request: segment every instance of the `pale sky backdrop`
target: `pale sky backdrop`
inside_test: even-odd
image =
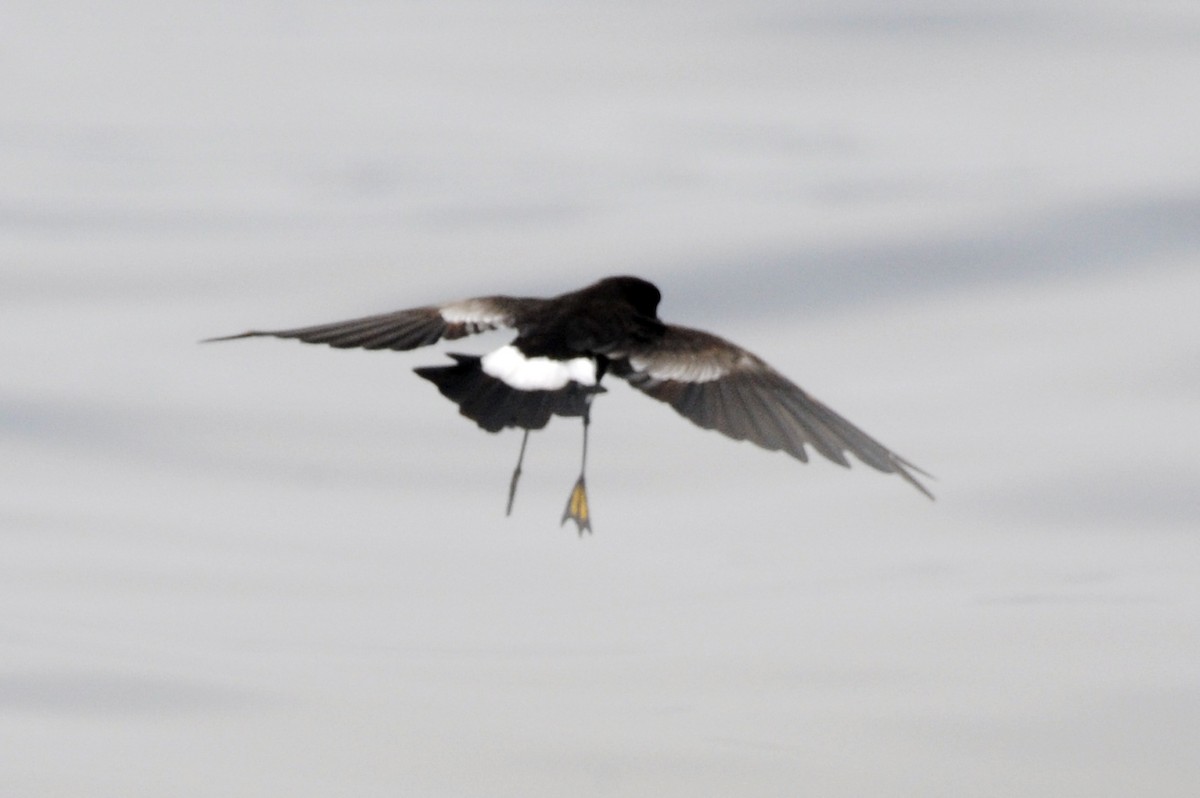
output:
[[[0,794],[30,798],[405,796],[460,798],[654,796],[1189,798],[1200,791],[1200,6],[1166,0],[962,2],[390,2],[14,3],[0,26]],[[479,294],[554,294],[621,272],[657,282],[665,319],[710,329],[750,348],[905,457],[937,475],[932,504],[895,477],[771,454],[699,429],[618,382],[595,404],[589,470],[595,536],[581,540],[557,523],[578,466],[579,424],[560,420],[532,438],[513,517],[502,514],[519,435],[480,432],[410,369],[503,343],[502,335],[411,353],[342,352],[272,339],[197,346],[207,336],[316,323]]]

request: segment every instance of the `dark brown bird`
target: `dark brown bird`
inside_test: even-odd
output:
[[[618,376],[646,395],[667,403],[697,425],[808,461],[808,445],[833,462],[848,467],[847,452],[880,472],[895,473],[932,500],[932,494],[913,474],[930,475],[894,453],[801,389],[754,354],[710,333],[661,322],[656,313],[662,295],[654,285],[637,277],[609,277],[585,288],[552,298],[482,297],[320,325],[277,331],[252,331],[209,341],[268,336],[346,348],[408,350],[493,329],[515,329],[516,339],[485,356],[450,354],[452,365],[417,367],[415,371],[460,407],[460,413],[491,433],[510,427],[525,430],[518,461],[510,482],[508,512],[512,507],[529,431],[543,428],[554,415],[583,418],[583,454],[580,472],[561,521],[574,520],[580,533],[592,531],[584,477],[590,407],[605,374]]]

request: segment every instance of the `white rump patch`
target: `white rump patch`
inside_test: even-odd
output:
[[[594,386],[596,382],[596,363],[589,358],[583,357],[563,361],[544,357],[527,357],[514,345],[506,345],[482,357],[481,365],[484,372],[519,390],[560,390],[572,381],[587,386]]]

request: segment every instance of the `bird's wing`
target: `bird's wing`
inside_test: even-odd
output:
[[[435,343],[443,339],[453,339],[500,328],[518,328],[526,316],[544,301],[537,298],[485,297],[464,300],[436,306],[427,306],[343,321],[277,331],[251,331],[235,335],[213,338],[207,341],[220,341],[262,336],[296,339],[307,343],[324,344],[337,348],[409,350]]]
[[[930,476],[900,457],[796,385],[752,353],[712,334],[668,324],[662,338],[652,343],[630,347],[622,353],[614,353],[611,371],[645,394],[671,405],[677,412],[703,428],[716,430],[736,440],[748,440],[768,450],[782,450],[803,461],[808,461],[806,446],[811,446],[834,463],[848,467],[847,452],[879,471],[898,474],[932,500],[932,493],[914,477],[912,472]]]

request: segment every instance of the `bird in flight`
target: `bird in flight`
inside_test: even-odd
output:
[[[662,295],[655,285],[637,277],[617,276],[553,298],[491,296],[420,307],[344,321],[277,331],[252,331],[207,340],[214,341],[270,336],[341,348],[408,350],[504,327],[517,332],[513,341],[483,356],[450,354],[451,365],[417,367],[415,373],[431,382],[468,417],[490,433],[513,427],[524,431],[518,461],[510,481],[507,510],[510,515],[530,430],[543,429],[553,416],[582,418],[583,434],[581,469],[560,522],[574,521],[580,535],[592,530],[585,478],[590,407],[607,373],[625,380],[637,390],[668,405],[699,426],[772,450],[781,450],[806,463],[809,446],[833,462],[848,467],[847,452],[878,471],[896,474],[932,500],[933,495],[913,474],[930,475],[883,446],[752,353],[711,333],[662,322],[656,312]]]

